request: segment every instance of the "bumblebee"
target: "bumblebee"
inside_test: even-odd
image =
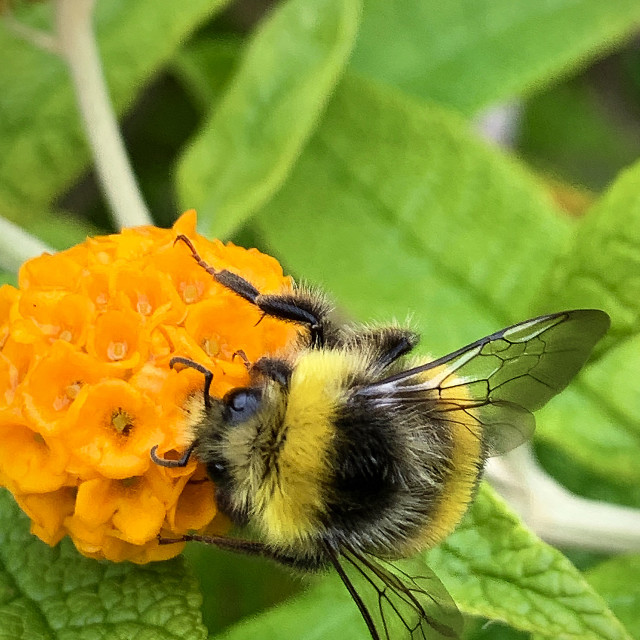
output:
[[[161,540],[163,544],[196,539],[225,549],[267,557],[302,571],[334,567],[360,610],[372,638],[455,638],[461,633],[461,618],[448,594],[425,565],[407,572],[388,561],[412,556],[441,542],[460,521],[476,491],[487,457],[508,451],[529,438],[535,428],[533,413],[570,383],[610,324],[607,314],[598,310],[573,310],[541,316],[504,329],[435,360],[410,355],[419,340],[416,332],[400,327],[343,326],[331,321],[328,299],[301,287],[278,295],[263,295],[240,275],[205,264],[188,237],[178,236],[198,262],[216,281],[267,315],[303,326],[299,343],[289,352],[248,363],[251,383],[218,399],[209,394],[213,374],[198,362],[176,356],[170,365],[192,367],[204,375],[203,397],[189,407],[193,442],[178,461],[158,457],[154,446],[150,454],[155,463],[168,467],[185,466],[192,454],[204,463],[215,486],[218,506],[236,525],[250,525],[259,532],[259,540],[193,535]]]

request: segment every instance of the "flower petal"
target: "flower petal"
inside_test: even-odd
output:
[[[151,463],[150,450],[156,445],[159,456],[178,457],[193,439],[193,424],[204,410],[204,375],[190,367],[169,365],[175,356],[194,360],[212,372],[211,395],[219,396],[249,382],[249,371],[237,353],[241,349],[251,361],[276,352],[298,338],[297,325],[264,317],[250,303],[222,286],[196,261],[185,243],[174,243],[178,234],[188,235],[206,263],[241,275],[265,293],[288,290],[292,284],[272,257],[198,235],[195,211],[188,211],[169,230],[152,227],[125,229],[121,233],[91,238],[67,251],[30,260],[19,271],[19,288],[0,286],[0,483],[9,488],[32,521],[32,531],[51,545],[68,533],[81,553],[91,557],[141,563],[173,557],[180,552],[184,544],[158,545],[157,533],[171,537],[190,530],[224,532],[229,523],[216,506],[213,483],[207,478],[205,467],[193,457],[185,467],[168,468]]]

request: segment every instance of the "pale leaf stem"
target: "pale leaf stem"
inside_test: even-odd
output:
[[[56,251],[49,247],[38,239],[14,224],[5,219],[0,216],[0,267],[5,270],[11,272],[17,272],[22,263],[29,259],[40,255],[45,252],[53,253]]]
[[[118,226],[125,227],[153,224],[152,219],[144,202],[129,162],[108,93],[92,24],[93,10],[96,0],[55,0],[56,25],[59,49],[69,68],[75,90],[80,111],[94,156],[98,177]]]
[[[535,533],[547,542],[560,547],[576,547],[605,552],[640,551],[640,510],[583,498],[573,494],[548,475],[538,464],[529,445],[524,445],[500,458],[492,458],[487,466],[487,478],[496,489],[509,503]]]

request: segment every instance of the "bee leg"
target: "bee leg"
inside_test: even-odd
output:
[[[310,334],[309,346],[313,348],[322,348],[327,340],[327,333],[333,342],[332,334],[335,330],[328,318],[330,308],[325,299],[320,296],[310,296],[301,291],[294,291],[290,293],[260,295],[255,303],[264,314],[282,320],[298,323],[306,326]]]
[[[257,372],[265,377],[274,381],[283,387],[288,388],[293,370],[291,364],[284,360],[276,358],[263,357],[254,363],[251,370]]]
[[[325,328],[329,323],[327,319],[329,308],[326,302],[316,296],[310,296],[300,292],[281,294],[262,294],[249,282],[240,276],[228,270],[217,270],[205,262],[199,255],[190,239],[183,235],[178,235],[175,242],[182,241],[190,250],[195,261],[220,284],[256,306],[266,315],[280,319],[298,323],[305,325],[310,333],[310,342],[312,347],[322,347],[325,342]]]
[[[323,557],[311,558],[298,558],[277,552],[262,542],[222,536],[211,536],[192,534],[188,534],[175,538],[164,538],[158,535],[158,544],[163,545],[193,541],[200,542],[211,545],[223,550],[254,556],[266,558],[289,567],[306,570],[316,570],[324,566]]]
[[[378,354],[377,362],[381,367],[385,368],[401,357],[409,353],[415,347],[418,342],[419,338],[417,334],[409,330],[395,327],[391,327],[380,330],[375,337]]]
[[[373,329],[358,332],[347,337],[345,341],[345,346],[368,350],[373,356],[373,363],[383,370],[401,357],[408,354],[418,343],[419,335],[407,329],[392,326]]]
[[[176,364],[181,364],[194,369],[203,374],[205,378],[205,383],[203,388],[205,409],[210,409],[211,405],[210,394],[210,388],[213,378],[213,373],[202,365],[190,359],[178,356],[171,359],[169,364],[171,368],[174,368]]]
[[[175,239],[174,244],[181,240],[189,249],[195,261],[209,274],[219,283],[250,302],[255,304],[256,298],[261,294],[253,285],[243,278],[227,270],[217,270],[202,259],[191,241],[187,236],[180,234]]]
[[[264,544],[260,542],[226,537],[224,536],[209,536],[193,534],[188,534],[175,538],[163,538],[158,535],[158,544],[163,545],[172,544],[181,542],[196,541],[216,546],[222,549],[251,555],[272,557],[273,555]]]

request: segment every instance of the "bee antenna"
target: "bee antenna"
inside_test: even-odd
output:
[[[187,466],[189,459],[195,448],[197,442],[193,442],[184,453],[181,458],[177,460],[173,460],[160,457],[157,454],[158,445],[153,446],[150,452],[150,457],[155,464],[168,468],[181,468]]]
[[[246,354],[243,349],[239,349],[233,353],[232,358],[232,363],[233,361],[237,357],[239,357],[243,362],[243,363],[247,369],[247,370],[251,369],[251,363],[248,358]]]

